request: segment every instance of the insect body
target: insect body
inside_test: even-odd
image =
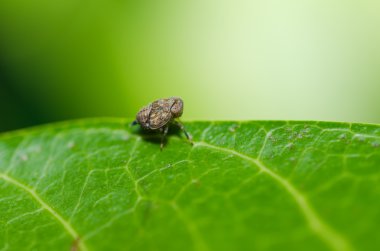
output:
[[[165,136],[167,135],[170,124],[175,124],[182,130],[183,130],[188,140],[192,143],[192,138],[190,134],[186,131],[183,125],[177,119],[182,116],[183,110],[183,100],[178,97],[169,97],[171,98],[161,99],[157,100],[144,107],[140,110],[136,116],[136,120],[131,125],[140,124],[141,127],[147,130],[158,130],[162,133],[161,144],[161,150],[163,149]]]

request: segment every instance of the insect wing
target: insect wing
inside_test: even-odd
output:
[[[144,128],[149,129],[149,116],[151,109],[151,105],[150,105],[143,107],[138,113],[136,118],[139,124]]]
[[[151,105],[150,115],[149,120],[150,128],[153,129],[157,129],[162,127],[169,123],[172,117],[172,115],[170,110],[174,102],[172,99],[159,99],[161,100],[154,101]]]

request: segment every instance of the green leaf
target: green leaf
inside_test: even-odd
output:
[[[194,135],[193,147],[180,132],[171,134],[164,149],[160,151],[159,142],[155,135],[143,133],[128,126],[129,122],[116,119],[99,119],[61,123],[0,135],[0,250],[165,250],[348,250],[380,250],[380,127],[375,125],[317,122],[186,122],[186,128]]]

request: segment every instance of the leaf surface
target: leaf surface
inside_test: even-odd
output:
[[[81,250],[85,251],[108,250],[333,250],[341,251],[380,250],[380,127],[375,125],[317,122],[262,121],[258,122],[188,122],[184,124],[194,137],[194,146],[190,145],[180,132],[171,134],[163,151],[159,148],[159,137],[125,126],[130,122],[118,119],[94,119],[54,124],[0,135],[0,250]]]

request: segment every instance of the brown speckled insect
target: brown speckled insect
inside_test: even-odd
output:
[[[159,99],[142,108],[136,116],[136,120],[131,124],[133,125],[140,124],[143,129],[150,130],[157,130],[162,133],[161,142],[160,146],[162,151],[164,144],[164,140],[168,132],[170,124],[175,124],[182,130],[183,130],[188,140],[192,143],[192,137],[185,129],[182,123],[177,120],[175,120],[182,116],[183,110],[183,100],[178,97],[171,97],[164,99]]]

